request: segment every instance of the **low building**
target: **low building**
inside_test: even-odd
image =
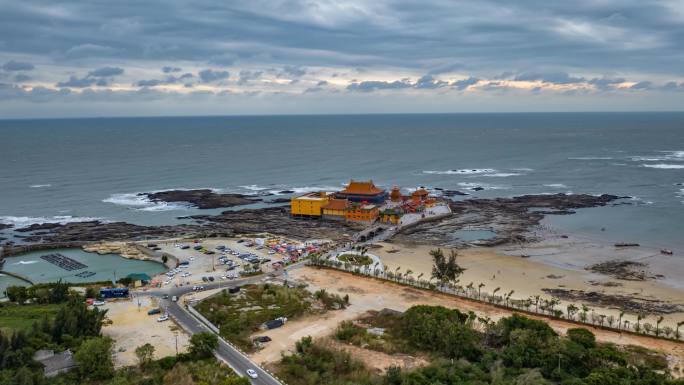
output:
[[[322,209],[322,215],[324,219],[337,220],[341,221],[345,219],[345,214],[346,210],[349,205],[349,201],[345,199],[331,199]]]
[[[327,193],[322,191],[320,192],[314,192],[291,198],[291,215],[302,217],[322,217],[322,207],[326,205],[332,197]]]
[[[398,208],[393,208],[389,209],[386,209],[380,212],[379,215],[380,221],[384,223],[396,225],[400,223],[403,212]]]
[[[383,189],[376,187],[371,180],[366,182],[351,180],[345,189],[335,194],[336,199],[346,199],[352,202],[364,203],[362,202],[380,204],[384,203],[387,198],[387,192]]]
[[[39,350],[35,352],[33,359],[43,365],[44,375],[47,377],[53,377],[57,375],[68,371],[78,366],[74,359],[71,351],[68,349],[60,353],[56,353],[52,350]]]
[[[358,222],[373,223],[378,219],[379,215],[379,207],[373,204],[360,203],[352,202],[347,208],[345,212],[345,220],[349,221]]]

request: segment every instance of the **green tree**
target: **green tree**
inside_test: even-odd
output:
[[[111,378],[114,373],[114,366],[112,360],[112,353],[113,341],[108,337],[93,337],[85,340],[78,348],[74,356],[75,361],[79,364],[79,370],[82,376],[96,380],[103,380]]]
[[[432,256],[433,262],[432,277],[440,282],[442,286],[451,281],[453,281],[466,270],[458,265],[456,260],[458,255],[456,251],[452,249],[449,256],[448,261],[442,250],[439,248],[435,250],[431,250],[429,254]]]
[[[201,332],[199,333],[193,334],[190,340],[190,345],[189,350],[192,355],[198,358],[206,358],[212,356],[213,350],[217,348],[219,343],[216,335],[210,332]]]
[[[155,349],[153,345],[147,343],[140,346],[135,349],[135,353],[139,363],[140,367],[145,367],[154,360],[154,353]]]
[[[164,254],[165,255],[162,255],[161,259],[164,264],[166,264],[168,261],[168,256]]]
[[[26,287],[22,286],[9,286],[6,290],[6,296],[11,302],[15,302],[19,304],[22,304],[28,299]]]

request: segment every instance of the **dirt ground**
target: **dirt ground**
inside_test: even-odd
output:
[[[349,294],[351,305],[343,310],[331,311],[319,316],[309,316],[289,322],[282,327],[254,335],[267,335],[273,339],[262,349],[251,356],[257,363],[271,363],[280,359],[281,352],[292,351],[296,341],[305,336],[319,338],[331,335],[341,321],[357,319],[366,311],[387,308],[403,311],[416,304],[438,305],[455,308],[465,311],[475,311],[478,315],[490,317],[494,322],[503,316],[507,316],[511,313],[495,307],[450,296],[407,287],[392,283],[357,276],[332,270],[305,267],[291,272],[291,279],[295,279],[309,284],[309,290],[325,289],[342,295]],[[680,343],[592,328],[588,327],[596,336],[599,341],[625,345],[636,345],[663,352],[669,355],[670,366],[679,376],[684,362],[684,344]],[[578,325],[568,322],[538,318],[546,320],[553,329],[562,334]],[[378,362],[365,361],[380,369],[386,363],[391,362],[389,357],[374,357]]]
[[[156,307],[149,297],[138,297],[130,300],[108,301],[103,308],[108,310],[107,316],[113,323],[103,328],[103,334],[114,339],[114,363],[118,367],[137,365],[137,359],[134,352],[137,347],[149,342],[155,347],[155,358],[160,358],[176,354],[176,335],[178,343],[178,353],[186,352],[189,344],[189,337],[171,321],[157,322],[156,320],[159,315],[147,315],[148,311]],[[137,305],[140,299],[140,306]]]

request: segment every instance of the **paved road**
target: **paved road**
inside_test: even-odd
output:
[[[164,295],[180,297],[185,294],[192,292],[192,285],[166,288],[147,291],[143,294],[159,297],[160,306],[166,309],[167,314],[172,318],[190,335],[201,332],[212,331],[200,321],[192,315],[180,304],[169,299],[162,299]],[[225,362],[234,370],[239,374],[248,377],[253,384],[264,385],[282,385],[280,382],[253,362],[246,356],[220,338],[219,339],[219,345],[215,352],[218,357]],[[230,281],[222,281],[203,284],[206,290],[239,286],[256,283],[265,279],[273,277],[272,273],[258,276]],[[252,369],[257,372],[258,377],[254,379],[246,376],[246,369]],[[287,271],[304,266],[305,262],[304,261],[293,264],[287,267]]]

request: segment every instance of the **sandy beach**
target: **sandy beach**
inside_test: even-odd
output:
[[[505,252],[516,253],[512,247],[483,247],[459,250],[458,263],[467,270],[460,278],[460,285],[465,286],[472,282],[475,287],[484,282],[483,292],[491,293],[495,288],[500,288],[500,293],[514,292],[511,298],[524,299],[537,295],[547,298],[552,298],[542,289],[557,289],[591,291],[608,295],[624,296],[645,302],[658,301],[676,304],[684,304],[684,291],[664,284],[659,280],[633,281],[621,280],[584,270],[580,262],[576,266],[564,268],[560,263],[554,264],[507,254]],[[395,243],[380,243],[381,248],[373,248],[371,252],[380,257],[390,272],[400,268],[401,273],[411,269],[413,278],[423,273],[422,280],[431,277],[432,261],[429,252],[437,247],[422,245],[407,245]],[[616,307],[607,307],[589,303],[585,303],[592,309],[601,314],[617,316],[621,310]],[[674,328],[677,322],[684,320],[684,312],[665,314],[662,326],[668,325]],[[627,312],[624,319],[636,322],[636,314]],[[564,310],[568,304],[573,303],[579,306],[578,301],[562,301],[560,309]],[[655,324],[657,316],[649,315],[644,322]],[[567,255],[557,261],[572,260]],[[563,252],[570,253],[571,249]]]

